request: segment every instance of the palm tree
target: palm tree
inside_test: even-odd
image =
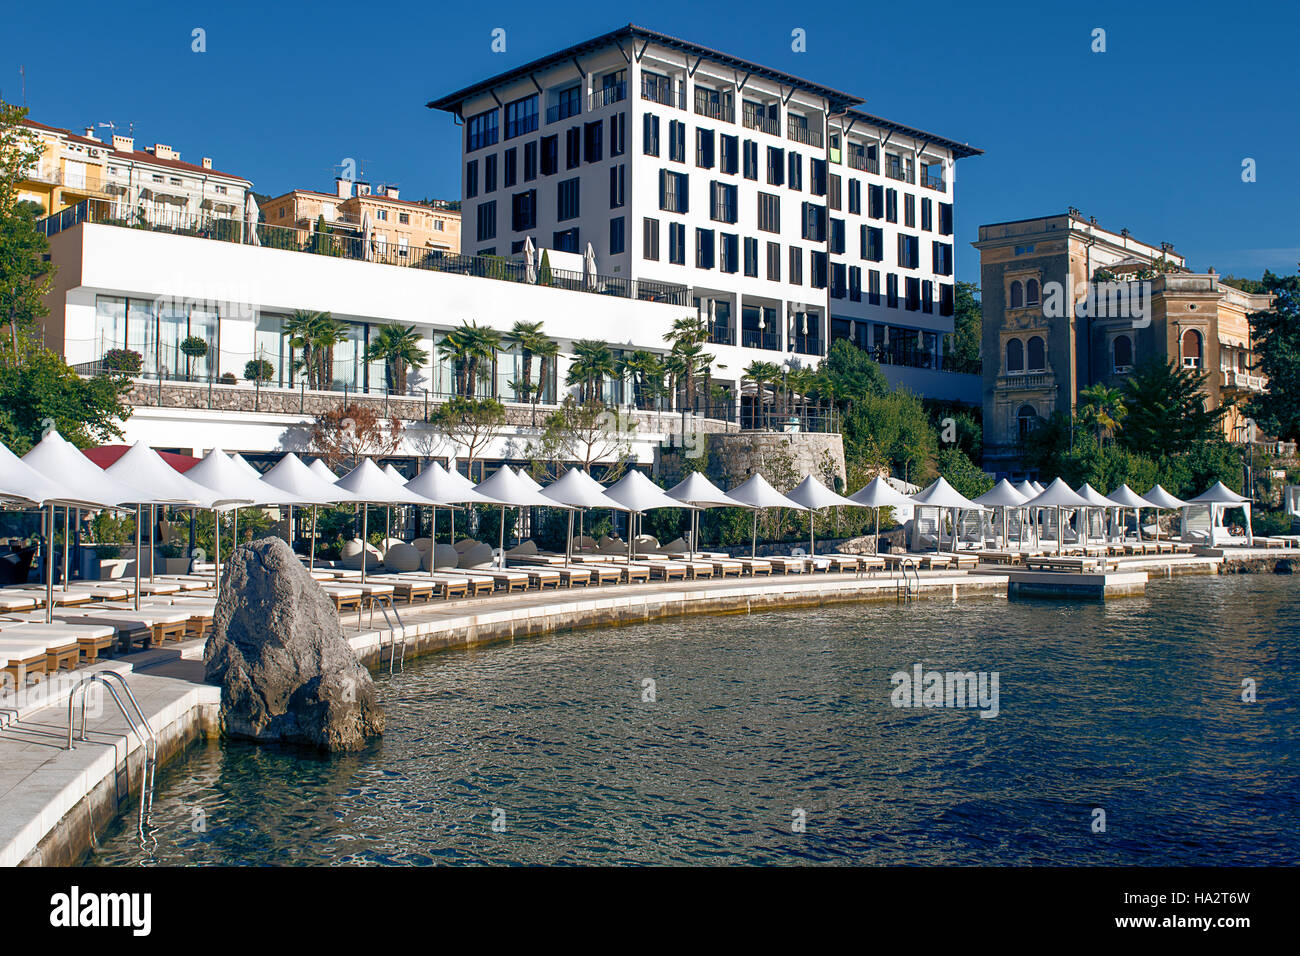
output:
[[[755,399],[759,408],[759,414],[766,426],[768,422],[766,387],[778,381],[782,370],[774,363],[763,361],[754,361],[744,370],[743,377],[754,383],[755,389]]]
[[[311,343],[311,331],[315,323],[325,314],[308,310],[296,310],[283,325],[282,334],[287,340],[289,350],[290,385],[293,385],[292,374],[301,368],[307,375],[309,384],[314,388],[314,377],[311,373],[312,366]],[[300,358],[295,357],[295,351],[302,353]]]
[[[333,380],[333,351],[335,346],[347,340],[349,335],[348,325],[342,321],[333,319],[329,313],[321,313],[319,318],[312,328],[310,334],[310,346],[314,361],[316,381],[313,387],[319,390],[329,390]]]
[[[706,321],[696,316],[689,316],[674,320],[672,328],[667,337],[674,345],[686,345],[701,344],[707,341],[709,337],[709,329]]]
[[[552,339],[544,337],[532,347],[533,354],[540,360],[539,380],[532,393],[532,424],[534,428],[537,424],[537,404],[553,374],[560,351],[558,342]]]
[[[815,388],[819,380],[819,376],[811,367],[801,366],[790,370],[785,378],[792,399],[797,395],[797,401],[794,412],[802,417],[806,415],[810,401],[810,394]]]
[[[617,372],[612,351],[606,342],[596,340],[576,340],[574,344],[574,360],[570,365],[566,378],[566,384],[579,386],[579,400],[583,403],[599,400],[601,382],[605,378],[614,376]]]
[[[1128,411],[1125,401],[1124,393],[1119,389],[1110,387],[1101,382],[1079,392],[1081,402],[1076,415],[1082,424],[1095,429],[1099,447],[1103,446],[1107,437],[1111,437],[1119,428]]]
[[[704,352],[702,344],[698,341],[682,340],[674,345],[673,352],[681,361],[682,365],[685,403],[688,408],[694,409],[698,380],[707,380],[714,356]]]
[[[473,398],[479,377],[489,377],[502,341],[501,333],[488,327],[481,327],[471,321],[446,334],[438,346],[439,354],[451,362],[455,376],[455,392],[460,397]]]
[[[549,339],[542,331],[543,322],[524,322],[520,321],[515,323],[506,340],[519,349],[522,368],[521,377],[517,383],[512,383],[516,391],[516,397],[527,401],[531,399],[533,389],[532,376],[532,361],[540,346],[544,348]]]
[[[405,327],[395,324],[382,326],[372,339],[366,351],[366,361],[371,362],[381,360],[385,362],[385,378],[387,391],[402,394],[406,392],[407,368],[423,366],[430,354],[419,346],[421,336],[414,325]]]
[[[655,397],[663,377],[663,362],[657,354],[644,350],[637,350],[621,356],[618,363],[618,374],[632,381],[634,404],[637,409],[647,410]]]

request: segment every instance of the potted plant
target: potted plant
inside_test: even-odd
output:
[[[187,357],[186,368],[186,379],[192,379],[192,364],[194,360],[206,357],[209,351],[208,341],[197,335],[192,335],[185,338],[180,345],[180,350]]]
[[[246,363],[244,370],[244,377],[248,380],[258,384],[266,383],[274,377],[275,371],[274,366],[268,361],[264,359],[255,359]]]
[[[133,350],[121,348],[107,350],[101,358],[101,365],[103,369],[128,375],[138,375],[142,367],[142,357],[140,353]]]
[[[221,384],[229,385],[233,385],[237,384],[237,377],[231,372],[226,372],[221,375],[219,379]]]

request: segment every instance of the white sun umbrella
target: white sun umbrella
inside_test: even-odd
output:
[[[423,505],[432,503],[406,488],[404,484],[392,479],[369,458],[363,458],[357,466],[337,481],[338,486],[352,493],[360,508],[363,517],[361,539],[362,548],[360,558],[362,583],[365,583],[366,574],[368,538],[368,515],[369,505],[415,504]]]
[[[589,288],[595,288],[597,283],[597,268],[594,248],[589,241],[587,245],[583,263],[585,284]]]
[[[807,510],[804,506],[780,493],[767,482],[760,473],[756,473],[746,481],[734,488],[728,490],[727,494],[740,505],[752,509],[752,531],[751,556],[756,558],[757,516],[758,509],[779,508],[784,507],[799,511]]]
[[[574,467],[566,471],[564,475],[541,490],[540,494],[569,509],[566,545],[566,563],[571,560],[574,509],[605,508],[617,510],[628,510],[625,506],[607,495],[601,485],[593,479],[582,469]]]
[[[1102,534],[1103,542],[1106,538],[1106,527],[1105,514],[1108,509],[1117,509],[1121,507],[1117,502],[1102,494],[1094,488],[1087,481],[1077,489],[1078,494],[1087,501],[1090,508],[1096,508],[1101,510],[1102,518]],[[1087,514],[1085,510],[1083,523],[1084,537],[1084,543],[1087,543]]]
[[[368,210],[364,210],[362,214],[360,223],[362,254],[362,258],[368,261],[371,257],[372,233],[372,221]]]
[[[381,470],[387,477],[404,486],[408,480],[406,476],[402,474],[390,463],[386,463]],[[390,506],[386,508],[386,518],[385,543],[391,534],[391,520],[392,508]]]
[[[810,540],[809,554],[815,556],[815,545],[814,512],[830,507],[851,506],[858,506],[857,502],[829,490],[813,476],[808,474],[788,495],[790,499],[802,505],[809,510]]]
[[[432,462],[415,477],[404,484],[406,488],[433,503],[431,523],[429,570],[431,576],[436,570],[433,558],[436,539],[436,513],[439,506],[447,508],[451,517],[451,538],[454,545],[454,506],[458,504],[481,503],[497,504],[494,500],[480,494],[458,474],[453,475],[436,462]]]
[[[1009,547],[1008,509],[1021,507],[1028,498],[1005,478],[999,481],[993,488],[974,499],[975,503],[991,508],[1000,509],[1002,516],[1002,538],[1004,547]]]
[[[1210,515],[1210,545],[1216,544],[1215,533],[1217,513],[1229,507],[1241,507],[1244,511],[1246,526],[1247,545],[1253,545],[1253,533],[1251,521],[1251,499],[1238,494],[1226,486],[1219,480],[1202,494],[1188,500],[1187,505],[1204,505],[1208,507]]]
[[[858,505],[872,508],[875,514],[875,536],[873,546],[878,553],[880,509],[887,507],[900,507],[912,505],[911,499],[898,490],[886,475],[879,475],[848,498]]]
[[[1028,480],[1023,480],[1014,486],[1017,491],[1024,495],[1026,503],[1042,492],[1043,488]],[[1032,510],[1026,508],[1026,513],[1028,517],[1030,529],[1035,545],[1038,541],[1038,523]]]
[[[523,507],[555,507],[560,506],[556,501],[531,488],[516,471],[507,465],[502,465],[494,474],[477,485],[475,489],[479,494],[487,496],[500,506],[501,514],[498,566],[504,567],[505,559],[504,510],[506,506]]]
[[[693,472],[667,492],[668,496],[692,506],[691,518],[690,559],[694,558],[694,548],[698,538],[700,509],[715,507],[739,507],[740,503],[731,498],[727,493],[713,484],[701,472]]]
[[[1156,542],[1160,541],[1159,514],[1160,510],[1176,510],[1186,507],[1186,503],[1169,492],[1158,483],[1142,495],[1157,511],[1156,520]]]
[[[260,480],[281,490],[295,500],[289,505],[290,525],[290,534],[292,538],[292,509],[295,505],[312,507],[312,527],[309,545],[309,570],[314,570],[318,510],[321,505],[338,504],[356,500],[351,494],[340,487],[332,480],[326,480],[313,471],[295,454],[290,452],[262,476]]]
[[[1135,524],[1139,542],[1142,537],[1141,533],[1140,512],[1142,508],[1155,508],[1153,504],[1132,490],[1125,482],[1117,488],[1111,491],[1108,497],[1115,502],[1122,508],[1132,508],[1135,513]]]
[[[538,482],[522,467],[518,467],[516,470],[522,480],[530,487],[534,490],[541,490],[543,486]]]
[[[251,189],[245,194],[245,220],[247,231],[247,242],[252,245],[257,246],[261,245],[260,239],[257,233],[257,227],[260,215],[260,211]]]
[[[608,496],[621,504],[630,513],[627,546],[627,558],[630,563],[635,553],[634,544],[638,519],[646,511],[663,508],[691,508],[687,504],[668,495],[663,489],[656,485],[642,472],[633,469],[605,490]]]
[[[55,477],[52,486],[61,489],[59,503],[65,506],[82,502],[99,507],[119,507],[140,502],[145,495],[133,486],[107,474],[73,445],[55,431],[51,431],[22,458],[23,462],[39,473]],[[46,569],[46,623],[52,622],[53,584],[54,499],[46,497],[48,535]],[[136,506],[136,566],[138,579],[142,524],[141,507]]]
[[[260,479],[262,477],[262,473],[252,465],[239,453],[235,453],[230,456],[233,461],[252,477]]]
[[[1058,477],[1039,495],[1029,500],[1026,505],[1037,508],[1054,508],[1057,513],[1057,554],[1063,552],[1063,510],[1086,508],[1088,504],[1087,500],[1074,491],[1062,478]]]
[[[941,475],[931,485],[911,497],[913,503],[924,506],[947,509],[951,512],[953,532],[952,537],[953,551],[956,551],[958,532],[959,512],[970,510],[983,511],[982,506],[960,494]],[[940,550],[941,526],[936,531],[936,551]]]
[[[337,482],[340,476],[329,468],[321,459],[316,459],[308,465],[309,469],[319,477],[332,483]]]
[[[536,257],[536,249],[531,236],[527,236],[525,240],[522,252],[525,264],[525,281],[529,284],[534,284],[537,282]]]

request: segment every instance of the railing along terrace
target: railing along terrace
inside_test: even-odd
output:
[[[742,120],[744,127],[774,135],[779,135],[779,123],[777,119],[769,117],[746,105],[742,112]]]
[[[782,347],[780,334],[776,331],[741,329],[741,343],[742,347],[762,349],[776,351],[780,351]]]
[[[709,342],[713,344],[730,345],[734,343],[734,329],[731,324],[720,322],[716,322],[710,325],[709,334]]]
[[[570,102],[564,102],[553,105],[547,108],[546,117],[546,123],[550,124],[579,114],[580,110],[580,103],[575,100]]]
[[[865,155],[851,152],[848,155],[848,164],[851,168],[875,174],[879,174],[879,160]]]
[[[685,92],[683,88],[675,97],[671,81],[650,76],[642,76],[642,98],[658,104],[683,109],[685,108]]]
[[[888,163],[885,168],[885,175],[889,178],[909,183],[914,184],[913,178],[908,171],[903,168],[900,164]]]
[[[743,431],[793,432],[834,433],[839,431],[838,415],[835,410],[812,406],[783,407],[779,402],[769,401],[760,406],[753,403],[742,405],[738,419],[739,428]]]
[[[822,146],[823,138],[821,130],[811,128],[790,120],[787,125],[787,132],[788,138],[794,141],[817,148]]]
[[[593,91],[590,96],[590,110],[595,110],[626,99],[626,82],[621,82],[602,89]]]
[[[927,173],[923,173],[921,177],[921,185],[925,187],[939,191],[946,191],[946,185],[943,177]]]
[[[324,232],[260,223],[255,228],[257,243],[260,247],[522,283],[528,282],[527,269],[521,261],[502,257],[473,256],[365,239],[358,230]],[[40,220],[40,227],[47,237],[81,223],[96,223],[243,244],[251,237],[245,221],[202,214],[123,212],[122,204],[101,200],[88,200]],[[687,305],[687,287],[669,283],[598,274],[591,277],[575,271],[551,269],[549,278],[536,274],[534,285],[677,305]]]
[[[697,89],[695,95],[695,113],[711,119],[728,122],[734,122],[733,112],[729,105],[721,101],[712,99],[708,95],[708,91]]]

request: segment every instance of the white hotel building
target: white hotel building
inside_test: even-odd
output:
[[[931,397],[979,400],[978,378],[943,372],[944,336],[953,333],[954,269],[953,210],[956,160],[982,151],[856,110],[860,98],[689,42],[630,25],[435,99],[428,106],[451,112],[462,127],[462,253],[476,255],[519,255],[528,236],[537,248],[583,254],[590,243],[601,274],[687,286],[691,306],[710,319],[714,380],[735,389],[750,361],[815,365],[837,337],[876,351],[890,380]]]
[[[815,365],[826,352],[828,333],[877,349],[887,376],[925,396],[979,401],[979,377],[942,370],[942,337],[952,331],[952,207],[955,160],[977,150],[854,111],[854,98],[781,73],[630,26],[434,103],[464,116],[465,179],[462,253],[364,243],[363,237],[264,222],[252,231],[219,229],[201,212],[160,222],[127,222],[112,200],[90,198],[45,220],[56,275],[42,329],[46,344],[89,373],[114,349],[138,352],[141,362],[124,439],[193,453],[218,446],[252,456],[307,450],[313,415],[358,397],[409,423],[398,458],[458,458],[424,424],[429,410],[452,392],[452,371],[436,347],[446,333],[470,321],[507,333],[517,321],[541,321],[562,352],[543,387],[540,414],[562,398],[575,340],[600,339],[616,350],[668,351],[673,321],[700,313],[711,318],[714,381],[732,396],[700,423],[669,399],[663,411],[638,412],[633,452],[650,463],[673,432],[733,430],[747,418],[741,377],[751,361]],[[295,372],[284,326],[296,310],[326,311],[346,323],[347,339],[335,347],[329,388],[313,392]],[[376,331],[390,323],[416,327],[431,360],[409,374],[405,395],[386,394],[383,364],[364,358]],[[506,347],[483,390],[504,400],[515,424],[482,455],[484,461],[525,459],[532,409],[513,399],[522,356]],[[526,237],[550,251],[551,284],[531,281],[518,253]],[[271,364],[270,380],[251,383],[246,368],[257,359]],[[627,407],[632,390],[610,380],[605,398]],[[599,274],[584,275],[581,255],[590,241]],[[180,345],[197,337],[207,343],[206,355],[187,355]]]

